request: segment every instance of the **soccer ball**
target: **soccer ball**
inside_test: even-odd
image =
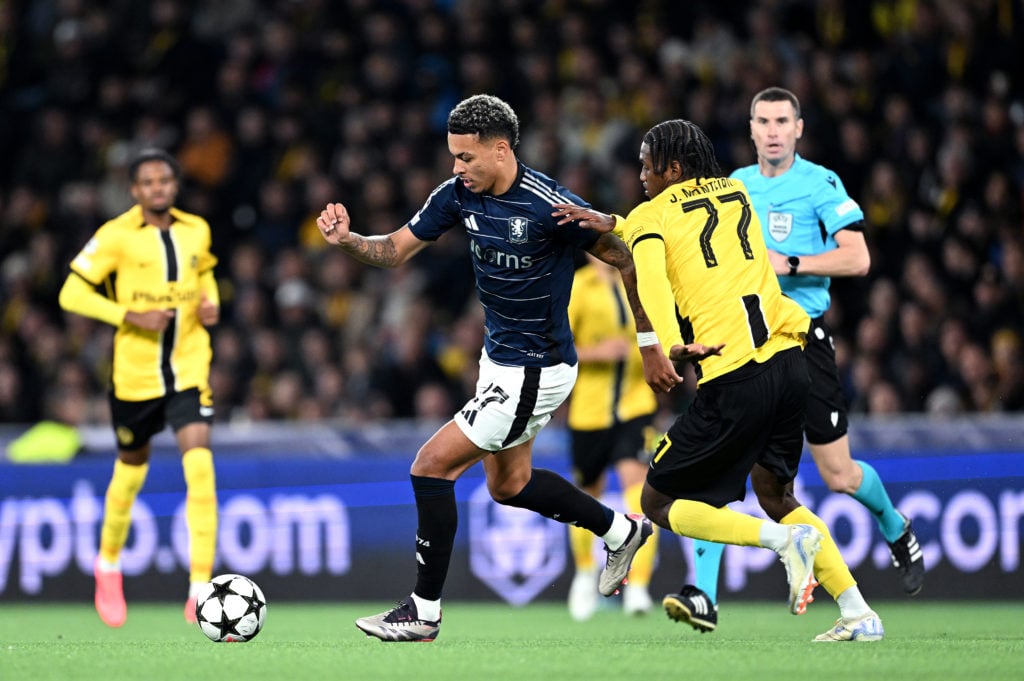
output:
[[[267,608],[265,598],[260,588],[249,578],[236,574],[224,574],[215,577],[197,593],[196,620],[203,633],[213,642],[246,642],[255,637],[261,630],[264,624]]]

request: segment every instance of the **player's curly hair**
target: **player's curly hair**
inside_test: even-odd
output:
[[[451,110],[447,122],[447,129],[450,134],[478,134],[481,140],[500,138],[507,139],[513,151],[519,145],[519,123],[518,118],[511,106],[501,99],[492,95],[481,94],[472,96],[462,101]]]
[[[682,179],[721,177],[722,173],[711,141],[700,127],[691,121],[680,119],[673,119],[655,125],[643,136],[643,143],[647,145],[651,156],[652,170],[659,174],[664,173],[672,161],[678,161],[682,169]]]
[[[128,171],[129,180],[133,183],[138,179],[138,171],[142,164],[151,161],[161,161],[165,163],[170,167],[175,178],[180,180],[181,176],[181,169],[177,159],[168,152],[159,148],[144,148],[134,157],[129,166]]]

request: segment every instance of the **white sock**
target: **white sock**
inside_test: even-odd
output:
[[[774,551],[779,552],[785,547],[789,540],[790,532],[790,526],[777,523],[770,521],[765,521],[760,528],[759,538],[761,545]]]
[[[615,513],[611,526],[607,533],[601,536],[601,538],[609,549],[613,551],[619,549],[626,541],[633,527],[633,522],[622,513]]]
[[[99,557],[97,563],[98,569],[103,572],[121,572],[121,564],[119,559],[112,562],[107,560],[102,557]]]
[[[188,597],[191,598],[197,597],[200,589],[209,582],[190,582],[189,588],[189,592]]]
[[[441,600],[427,600],[413,593],[411,596],[416,606],[418,615],[421,620],[432,621],[438,621],[441,616]]]
[[[871,612],[871,608],[866,602],[856,585],[849,588],[840,594],[836,600],[838,606],[842,617],[849,619],[861,617]]]

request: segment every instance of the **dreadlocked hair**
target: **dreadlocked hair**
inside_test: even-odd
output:
[[[519,145],[519,121],[512,107],[503,100],[492,95],[480,94],[463,100],[450,112],[447,122],[448,132],[455,135],[468,134],[477,134],[481,140],[500,138],[506,139],[513,150]]]
[[[722,175],[711,141],[699,126],[690,121],[681,119],[673,119],[655,125],[644,136],[643,141],[648,147],[651,156],[652,170],[659,174],[664,173],[672,161],[677,161],[682,167],[682,180],[718,177]]]

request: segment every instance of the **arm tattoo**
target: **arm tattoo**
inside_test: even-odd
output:
[[[589,250],[590,253],[618,269],[626,290],[627,300],[633,314],[637,332],[643,332],[655,331],[642,305],[637,288],[637,282],[635,265],[629,249],[621,239],[607,232],[601,236]]]
[[[627,299],[634,317],[635,324],[637,332],[650,332],[655,330],[643,307],[637,290],[636,273],[635,268],[630,268],[628,278],[625,270],[619,270],[621,275],[627,292]]]
[[[364,263],[380,267],[394,267],[401,264],[395,244],[390,235],[365,237],[354,233],[350,233],[352,240],[343,244],[339,244],[339,247],[360,261]]]

